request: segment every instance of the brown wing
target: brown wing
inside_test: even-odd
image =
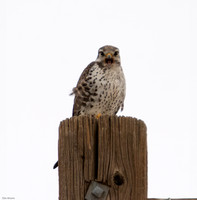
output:
[[[71,93],[75,95],[73,110],[73,116],[79,116],[81,114],[81,110],[82,106],[85,107],[90,98],[90,94],[91,94],[89,90],[90,90],[89,85],[89,79],[86,77],[89,75],[90,71],[90,69],[94,66],[95,62],[92,62],[85,68],[80,77],[76,87],[74,88],[73,89],[73,93]]]

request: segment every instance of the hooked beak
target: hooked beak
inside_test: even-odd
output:
[[[109,54],[106,54],[105,62],[108,64],[112,64],[114,60],[113,61],[113,57],[111,53],[107,53]]]

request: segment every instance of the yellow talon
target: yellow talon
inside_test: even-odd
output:
[[[96,116],[97,119],[99,119],[101,115],[101,113],[98,113]]]

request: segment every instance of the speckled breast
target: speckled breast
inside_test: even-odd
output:
[[[89,114],[93,115],[100,114],[105,114],[112,115],[117,113],[120,107],[123,107],[123,104],[125,96],[125,80],[123,72],[121,67],[119,66],[111,68],[102,68],[97,65],[96,65],[89,71],[89,75],[87,76],[88,84],[90,88],[91,96],[87,105],[86,110],[84,114]]]

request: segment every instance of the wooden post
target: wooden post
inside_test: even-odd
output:
[[[146,127],[143,121],[128,117],[106,116],[101,116],[98,120],[90,116],[78,116],[62,121],[59,128],[59,200],[84,200],[87,191],[91,181],[96,181],[110,187],[107,200],[147,200],[147,150]]]

